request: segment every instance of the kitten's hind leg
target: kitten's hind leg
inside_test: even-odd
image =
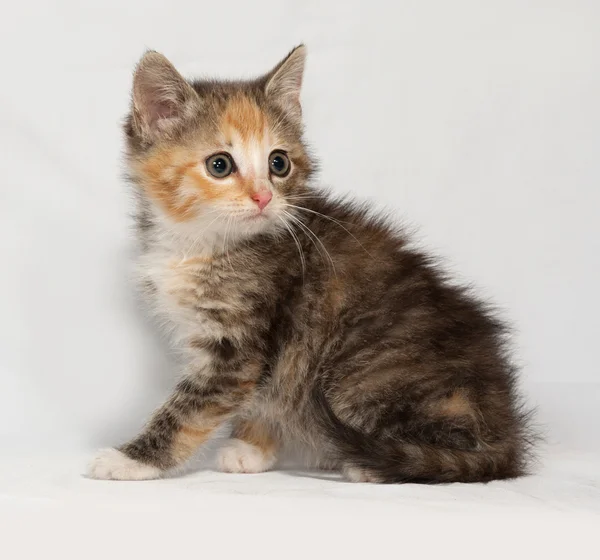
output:
[[[278,442],[272,433],[262,422],[255,420],[241,420],[235,423],[232,437],[218,453],[218,466],[223,472],[240,473],[257,473],[266,471],[272,468],[277,459]]]

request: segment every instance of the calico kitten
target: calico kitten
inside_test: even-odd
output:
[[[146,52],[135,71],[131,111],[125,124],[128,168],[137,198],[137,230],[143,251],[139,263],[140,282],[154,314],[164,323],[185,360],[184,372],[171,397],[160,407],[139,435],[119,448],[102,451],[88,468],[91,478],[132,480],[157,478],[183,464],[224,420],[233,421],[233,435],[218,457],[223,471],[253,473],[273,468],[282,443],[293,443],[313,452],[320,464],[339,469],[351,481],[386,482],[472,482],[521,476],[525,471],[528,447],[528,415],[521,409],[515,387],[515,370],[506,353],[505,329],[490,310],[465,290],[449,283],[430,258],[408,246],[408,240],[386,221],[358,205],[333,198],[309,185],[315,167],[303,141],[300,95],[306,48],[299,46],[267,74],[253,81],[186,81],[161,54]]]

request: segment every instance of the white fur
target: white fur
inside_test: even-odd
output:
[[[157,290],[149,300],[151,311],[163,326],[168,330],[175,348],[184,347],[187,340],[193,337],[203,337],[209,335],[216,337],[222,335],[221,325],[200,312],[203,304],[208,308],[216,308],[219,303],[203,297],[202,287],[193,276],[203,265],[185,266],[186,260],[176,248],[168,249],[160,246],[149,251],[140,257],[135,271],[141,286],[148,279],[156,286]],[[201,252],[199,256],[206,256]]]
[[[161,477],[162,471],[156,467],[146,465],[128,457],[117,449],[109,448],[100,451],[94,459],[89,464],[87,470],[87,476],[91,478],[106,480],[142,480],[155,479]]]
[[[356,467],[350,466],[345,466],[343,469],[343,476],[351,482],[368,483],[377,483],[381,481],[378,476],[370,471]]]
[[[224,448],[221,449],[218,455],[218,465],[221,471],[233,473],[260,473],[268,470],[276,463],[276,457],[274,453],[266,453],[256,446],[238,439],[231,439]]]

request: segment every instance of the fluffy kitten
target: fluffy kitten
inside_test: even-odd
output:
[[[186,81],[162,55],[148,51],[135,71],[131,111],[125,126],[129,172],[137,197],[137,223],[142,252],[139,264],[140,281],[151,308],[171,332],[174,343],[185,355],[185,370],[171,397],[161,406],[138,436],[117,449],[103,450],[89,466],[89,476],[104,479],[147,479],[159,477],[184,463],[223,421],[233,420],[233,435],[218,458],[224,471],[254,473],[273,468],[282,443],[293,443],[313,452],[321,464],[341,470],[349,480],[376,482],[474,482],[523,475],[527,457],[527,415],[521,410],[515,390],[515,371],[506,354],[504,328],[488,308],[463,289],[450,284],[428,256],[408,247],[406,238],[382,218],[374,217],[358,205],[335,199],[310,187],[313,163],[302,140],[300,93],[306,49],[301,45],[266,75],[253,81]]]

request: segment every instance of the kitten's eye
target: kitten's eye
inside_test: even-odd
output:
[[[234,170],[234,162],[230,155],[224,153],[220,153],[209,157],[206,161],[206,166],[209,173],[216,178],[223,178],[231,174]]]
[[[291,165],[288,156],[282,151],[273,151],[269,157],[269,166],[272,173],[280,177],[285,177],[289,173]]]

